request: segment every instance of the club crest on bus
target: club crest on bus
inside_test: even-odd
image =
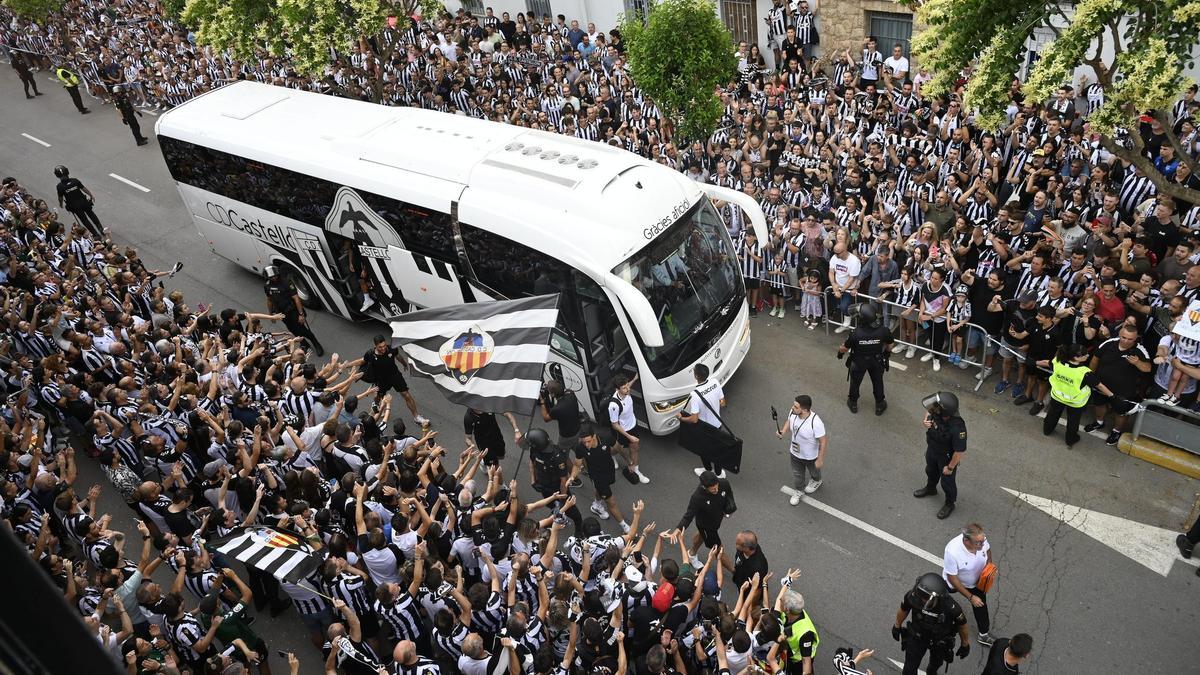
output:
[[[300,544],[297,538],[285,533],[266,528],[256,528],[251,534],[254,541],[259,544],[275,548],[289,548]]]
[[[337,192],[331,209],[326,219],[325,229],[362,245],[385,250],[390,246],[405,248],[404,244],[391,226],[369,206],[355,190],[342,186]]]
[[[476,326],[472,327],[444,343],[439,350],[439,356],[451,374],[462,383],[466,383],[481,368],[489,362],[494,350],[494,342],[491,336]]]

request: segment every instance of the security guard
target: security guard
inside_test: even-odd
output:
[[[918,578],[914,587],[905,594],[891,631],[894,639],[900,642],[905,655],[903,670],[903,675],[916,675],[927,652],[930,656],[927,672],[935,673],[945,664],[951,663],[956,655],[960,659],[966,658],[970,651],[966,617],[961,608],[950,596],[950,589],[941,576],[935,573],[926,573]],[[957,631],[960,641],[958,651],[954,652],[954,636]],[[906,627],[903,623],[911,614],[911,619]]]
[[[529,454],[529,467],[531,486],[545,498],[558,494],[569,495],[568,484],[572,478],[574,464],[568,452],[552,444],[546,430],[535,428],[522,436],[519,442],[527,447]],[[577,533],[582,531],[582,517],[577,507],[573,503],[563,512],[573,523]],[[563,508],[564,500],[556,500],[553,507],[557,510]]]
[[[1051,362],[1039,361],[1037,366],[1053,368],[1050,380],[1050,398],[1043,427],[1043,435],[1051,436],[1065,410],[1067,419],[1065,440],[1068,447],[1072,446],[1080,439],[1079,424],[1093,387],[1108,396],[1112,396],[1111,390],[1101,382],[1098,375],[1085,365],[1090,357],[1082,345],[1062,345]]]
[[[323,356],[324,349],[307,323],[305,309],[293,283],[281,276],[277,266],[272,265],[263,269],[267,279],[265,286],[269,312],[282,314],[285,325],[291,333],[308,341],[319,356]]]
[[[926,428],[927,448],[925,456],[927,484],[913,493],[914,497],[920,498],[936,495],[939,479],[945,494],[945,503],[937,514],[937,519],[945,519],[954,511],[957,495],[956,472],[966,450],[967,432],[965,423],[958,414],[959,406],[956,395],[948,392],[939,392],[921,400],[927,411],[923,423]]]
[[[858,413],[858,401],[861,383],[865,374],[870,376],[876,403],[875,415],[882,415],[887,408],[883,380],[883,374],[889,367],[889,356],[894,340],[890,331],[878,322],[875,308],[868,304],[862,306],[858,313],[859,321],[857,326],[839,349],[838,359],[847,353],[851,354],[847,360],[848,376],[850,383],[847,404],[852,413]]]
[[[786,643],[789,653],[789,666],[786,672],[798,675],[808,675],[814,672],[814,663],[820,639],[814,623],[805,610],[805,602],[803,596],[788,585],[782,593],[780,600],[781,610],[780,615],[781,637]],[[785,584],[793,580],[790,576],[786,578]]]
[[[148,139],[142,136],[140,130],[140,125],[137,119],[142,113],[136,110],[129,98],[125,88],[121,85],[115,85],[113,89],[114,100],[115,105],[121,116],[124,124],[129,127],[133,135],[138,146],[142,146],[148,144]]]
[[[60,165],[54,168],[54,175],[60,179],[56,187],[60,207],[64,207],[69,212],[96,237],[100,240],[104,240],[104,234],[101,223],[93,211],[94,195],[77,179],[70,176],[68,167]]]
[[[87,114],[91,111],[84,106],[79,91],[80,79],[76,73],[64,66],[57,67],[55,73],[57,78],[70,96],[75,106],[81,114]]]

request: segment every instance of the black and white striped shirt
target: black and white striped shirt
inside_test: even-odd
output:
[[[483,607],[472,609],[471,618],[472,627],[477,632],[488,635],[497,635],[503,626],[506,619],[506,611],[500,593],[492,592],[489,596],[487,602]]]
[[[192,648],[205,636],[206,632],[200,622],[190,614],[186,613],[177,621],[168,619],[167,624],[171,641],[184,660],[193,663],[199,661],[208,653],[213,651],[211,644],[205,655],[197,652]]]
[[[417,641],[422,631],[422,624],[418,602],[403,589],[394,603],[384,605],[380,600],[375,600],[374,607],[375,611],[381,622],[391,627],[394,637],[398,640],[406,640]]]
[[[1148,176],[1138,174],[1131,170],[1122,182],[1119,194],[1119,206],[1125,213],[1134,213],[1138,205],[1147,198],[1156,194],[1157,190]]]
[[[463,654],[461,648],[464,641],[470,631],[461,622],[456,622],[452,631],[448,636],[438,631],[434,631],[433,636],[435,645],[453,659],[456,660]]]
[[[328,595],[340,599],[352,608],[359,617],[366,617],[374,613],[367,595],[365,579],[350,572],[343,572],[324,584]]]
[[[307,390],[297,393],[289,390],[284,395],[281,401],[282,407],[289,412],[302,420],[310,420],[314,406],[316,402],[316,397],[312,392]]]
[[[1046,288],[1049,282],[1050,276],[1044,273],[1040,275],[1036,276],[1032,274],[1031,268],[1026,268],[1022,273],[1019,279],[1014,296],[1018,297],[1026,291],[1033,291],[1039,293],[1043,292]]]

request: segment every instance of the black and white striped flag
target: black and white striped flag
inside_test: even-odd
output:
[[[516,412],[527,415],[536,404],[543,381],[543,368],[549,357],[550,333],[558,318],[557,295],[545,295],[516,300],[466,304],[418,311],[404,315],[392,321],[394,343],[410,357],[414,369],[430,378],[451,402],[485,412]]]
[[[247,565],[290,583],[298,584],[313,573],[322,564],[323,559],[299,534],[266,526],[253,525],[235,528],[230,534],[207,541],[205,546],[212,551],[218,551]]]

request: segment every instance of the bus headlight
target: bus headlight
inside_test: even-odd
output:
[[[653,402],[652,407],[656,413],[669,413],[683,406],[687,401],[690,395],[690,394],[682,397],[666,401]]]

